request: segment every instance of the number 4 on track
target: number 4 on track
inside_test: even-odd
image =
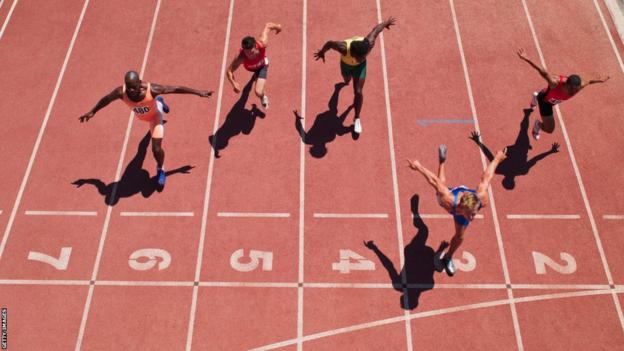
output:
[[[358,254],[351,250],[340,249],[340,261],[338,262],[332,263],[332,269],[336,271],[340,271],[340,273],[347,274],[352,270],[375,270],[375,264],[371,261]]]

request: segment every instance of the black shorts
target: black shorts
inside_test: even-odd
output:
[[[553,106],[552,104],[548,102],[543,100],[547,92],[540,92],[537,96],[537,100],[539,107],[540,115],[543,116],[553,116]]]
[[[268,71],[268,65],[269,64],[265,65],[259,69],[255,71],[254,72],[254,76],[255,74],[256,78],[260,78],[267,79]]]

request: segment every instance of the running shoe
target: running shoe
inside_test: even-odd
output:
[[[157,96],[156,99],[158,101],[162,104],[162,108],[164,113],[169,113],[170,110],[168,105],[165,102],[163,97],[161,96]]]
[[[443,144],[442,143],[439,147],[439,163],[442,163],[446,161],[447,153],[447,146]]]
[[[443,253],[443,251],[442,251],[435,253],[433,261],[434,265],[434,269],[438,272],[442,272],[444,269],[444,264],[441,257]]]
[[[540,136],[541,122],[538,120],[536,120],[533,127],[532,131],[532,135],[535,140],[539,140]]]
[[[356,118],[354,121],[354,133],[359,134],[362,132],[362,128],[361,123],[359,118]]]
[[[533,93],[530,104],[530,109],[533,110],[538,104],[537,97],[539,93],[539,92],[535,91],[537,92],[533,92]]]
[[[157,175],[158,183],[160,186],[164,186],[165,184],[166,179],[166,175],[164,170],[160,168],[158,168],[157,171]]]
[[[449,257],[445,257],[443,260],[445,264],[444,263],[444,268],[448,276],[451,277],[456,273],[456,269],[452,259]]]
[[[267,95],[264,95],[262,98],[261,102],[264,109],[267,110],[268,110],[269,106],[269,100]]]

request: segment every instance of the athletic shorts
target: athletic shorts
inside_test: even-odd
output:
[[[553,106],[552,104],[548,102],[543,100],[546,94],[546,92],[541,92],[537,95],[537,99],[539,107],[540,115],[543,116],[553,116]]]
[[[254,76],[255,74],[257,78],[267,79],[268,71],[268,65],[269,64],[265,65],[259,69],[255,71],[254,72]]]
[[[354,66],[348,65],[341,61],[340,62],[341,74],[346,77],[352,77],[356,78],[363,79],[366,77],[366,61],[363,62],[356,66]]]

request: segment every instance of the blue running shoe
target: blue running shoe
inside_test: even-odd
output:
[[[161,96],[157,96],[156,99],[158,101],[162,104],[163,112],[168,113],[169,113],[170,110],[168,105],[165,102],[163,97]]]
[[[166,175],[164,170],[159,168],[158,170],[157,168],[157,173],[158,183],[160,186],[164,186],[165,184],[166,179]]]

